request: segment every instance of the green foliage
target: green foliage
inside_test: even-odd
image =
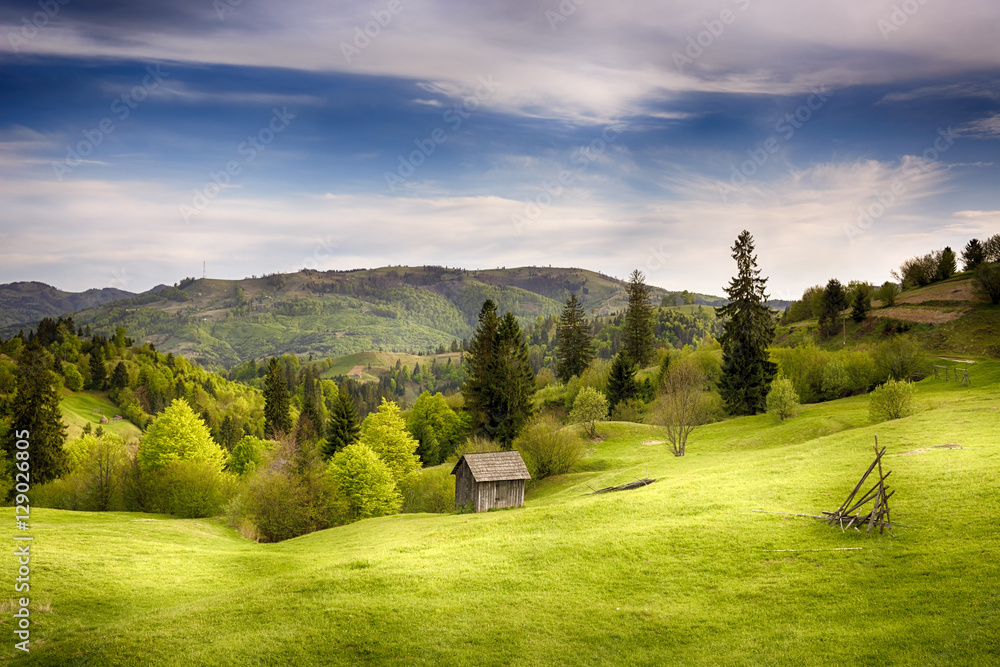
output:
[[[451,513],[455,508],[455,478],[450,474],[452,467],[450,463],[430,468],[423,469],[416,483],[405,491],[401,511],[405,513]]]
[[[233,449],[227,464],[227,470],[234,474],[242,476],[252,472],[258,468],[265,460],[268,452],[274,448],[276,442],[261,439],[253,436],[244,436],[237,443]]]
[[[219,515],[235,493],[236,487],[234,478],[220,469],[214,460],[201,459],[173,460],[144,474],[147,487],[146,504],[147,511],[168,513],[183,518],[199,518]]]
[[[494,441],[481,435],[475,434],[465,439],[459,446],[454,455],[449,459],[449,463],[456,463],[460,458],[466,454],[496,452],[501,451],[500,445]]]
[[[720,339],[723,353],[722,373],[719,383],[719,390],[728,410],[735,415],[753,415],[766,409],[766,397],[777,367],[768,359],[768,349],[774,339],[775,325],[770,309],[766,306],[767,296],[765,291],[767,279],[760,277],[760,270],[756,268],[753,238],[745,229],[739,236],[732,250],[738,272],[725,290],[731,302],[717,311],[719,316],[725,318],[724,333]]]
[[[271,357],[265,382],[264,396],[265,402],[265,434],[270,437],[276,437],[282,434],[290,433],[292,428],[292,418],[290,412],[290,403],[285,376],[280,367],[276,358]]]
[[[945,247],[938,257],[938,263],[936,276],[936,280],[946,280],[955,274],[957,270],[957,257],[954,251],[949,247]]]
[[[107,378],[107,373],[103,348],[96,344],[92,349],[90,355],[90,387],[97,390],[104,390]]]
[[[638,385],[635,379],[636,369],[629,359],[619,352],[612,363],[607,382],[607,395],[609,406],[609,410],[613,413],[619,404],[634,399],[638,392]]]
[[[84,377],[79,371],[78,367],[72,363],[66,362],[62,364],[62,373],[65,379],[65,387],[71,391],[79,391],[83,389],[84,385]]]
[[[667,430],[667,436],[672,452],[675,456],[685,456],[687,440],[694,428],[703,423],[706,417],[707,406],[703,389],[707,378],[699,365],[689,356],[672,365],[667,371],[662,384],[664,392],[657,403],[656,415]]]
[[[521,455],[533,479],[541,479],[554,475],[564,474],[572,470],[575,465],[586,456],[586,447],[583,441],[572,429],[564,428],[552,417],[541,417],[528,424],[514,443],[514,447]]]
[[[783,376],[778,375],[773,382],[767,398],[767,412],[775,416],[780,422],[794,416],[800,403],[799,398],[791,381]]]
[[[591,387],[584,387],[576,396],[570,416],[571,423],[584,423],[591,438],[596,437],[596,421],[606,420],[609,409],[609,404],[605,394]]]
[[[846,396],[851,392],[851,380],[846,367],[842,361],[837,358],[832,358],[823,368],[821,384],[824,398],[828,400],[832,400]]]
[[[253,527],[253,531],[259,540],[265,542],[278,542],[307,533],[310,527],[308,519],[301,510],[305,500],[304,490],[290,474],[282,470],[271,470],[265,467],[257,470],[249,480],[245,493],[240,500],[240,507],[231,509],[231,522],[239,525],[245,518]]]
[[[557,329],[556,376],[563,382],[567,382],[571,377],[580,375],[587,367],[594,355],[591,328],[590,324],[586,321],[583,306],[574,293],[567,302],[559,321]]]
[[[880,378],[889,378],[895,380],[903,380],[918,379],[927,373],[927,359],[921,347],[911,336],[896,336],[880,344],[874,352],[874,361],[877,372]]]
[[[645,423],[646,407],[638,398],[631,398],[617,403],[610,416],[611,420],[616,421],[639,423]]]
[[[875,389],[870,395],[869,406],[869,413],[871,421],[875,423],[902,418],[913,414],[913,399],[916,389],[914,384],[906,380],[890,380]]]
[[[626,289],[628,303],[626,308],[621,352],[630,363],[640,368],[646,365],[654,358],[654,332],[653,309],[651,303],[651,288],[645,284],[644,275],[637,269],[631,273]]]
[[[398,512],[402,503],[402,497],[397,488],[397,476],[385,461],[383,456],[375,452],[366,443],[363,435],[362,441],[348,446],[336,453],[330,463],[330,474],[340,492],[347,500],[350,518],[354,520],[387,515]],[[416,482],[414,477],[408,487]]]
[[[130,458],[122,439],[112,434],[95,435],[87,434],[66,444],[65,449],[67,456],[67,474],[63,477],[73,478],[72,482],[76,492],[74,506],[63,508],[98,511],[119,510],[124,508],[123,496],[124,482],[130,466]]]
[[[359,444],[364,445],[376,454],[387,466],[399,490],[403,490],[415,481],[420,469],[420,459],[415,453],[419,444],[406,429],[406,423],[400,414],[399,408],[395,403],[384,400],[377,412],[368,415],[362,423]]]
[[[830,280],[824,290],[821,305],[821,313],[819,319],[819,328],[824,335],[829,336],[836,332],[840,314],[848,305],[847,294],[842,284],[835,278]]]
[[[208,428],[183,399],[177,399],[152,422],[140,441],[138,459],[143,472],[147,473],[166,466],[175,461],[202,461],[221,472],[226,454],[212,438]]]
[[[962,256],[964,266],[964,270],[969,271],[974,270],[986,260],[986,254],[982,244],[978,239],[973,238],[968,242],[963,251]]]
[[[856,323],[861,323],[866,319],[871,309],[871,288],[866,284],[861,284],[856,291],[852,304],[851,318]]]
[[[1000,262],[986,263],[984,262],[977,267],[975,275],[973,285],[976,292],[983,297],[987,299],[994,305],[1000,304]]]
[[[332,410],[327,428],[327,436],[322,448],[323,459],[329,460],[337,452],[358,440],[361,430],[358,414],[353,401],[345,387],[341,387],[338,392],[337,398]]]
[[[939,252],[930,253],[923,256],[911,258],[904,261],[900,268],[892,273],[899,281],[903,290],[926,286],[936,281],[942,267],[943,253]]]
[[[26,437],[30,443],[31,480],[33,484],[39,484],[57,477],[63,472],[65,463],[64,444],[66,436],[66,427],[62,420],[58,396],[54,381],[56,376],[50,369],[50,362],[47,353],[35,343],[30,343],[23,349],[17,372],[16,392],[10,406],[9,421],[14,438],[8,437],[3,444],[10,462],[16,459],[16,439]]]
[[[886,281],[877,291],[876,296],[882,303],[884,307],[891,307],[895,305],[896,298],[900,291],[900,287],[897,283],[890,281]]]
[[[406,424],[409,431],[419,443],[417,453],[425,466],[434,466],[449,458],[455,450],[463,435],[464,427],[463,419],[450,408],[442,393],[432,394],[426,390],[417,399],[407,418]]]

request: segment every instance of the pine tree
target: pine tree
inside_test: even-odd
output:
[[[93,389],[100,390],[104,389],[107,377],[107,373],[104,362],[105,362],[103,346],[95,344],[90,352],[90,359],[91,385]]]
[[[749,232],[743,230],[732,249],[738,272],[726,289],[730,302],[718,311],[724,321],[721,342],[723,354],[723,364],[719,387],[720,393],[730,413],[738,415],[757,414],[766,410],[766,398],[776,371],[776,365],[769,360],[769,348],[775,336],[775,323],[770,310],[766,305],[767,296],[765,292],[767,279],[760,277],[760,271],[757,267],[753,239]]]
[[[345,389],[341,388],[338,393],[338,397],[329,420],[325,441],[321,446],[322,457],[328,460],[337,452],[358,440],[360,432],[360,420],[353,401]]]
[[[496,384],[495,409],[492,413],[491,426],[491,436],[500,443],[502,448],[509,449],[517,436],[526,424],[531,413],[531,400],[535,387],[535,378],[529,359],[528,347],[514,315],[509,312],[501,319],[497,334],[497,344],[492,373]]]
[[[277,359],[272,357],[270,360],[265,382],[264,396],[265,400],[265,434],[269,437],[276,437],[280,434],[287,434],[291,432],[292,426],[292,420],[290,414],[290,404],[284,372],[281,368]]]
[[[462,389],[466,409],[472,417],[476,426],[482,428],[488,421],[489,413],[493,407],[495,390],[491,381],[490,372],[495,352],[497,332],[499,324],[495,303],[488,298],[481,308],[478,325],[474,335],[468,344],[468,348],[464,355],[466,367],[466,379]]]
[[[871,289],[866,285],[861,285],[856,291],[852,307],[851,316],[854,322],[859,323],[863,322],[867,317],[871,309]]]
[[[982,244],[978,239],[974,238],[968,242],[963,251],[962,256],[965,271],[975,270],[979,265],[985,261],[985,252]]]
[[[849,306],[847,293],[840,281],[834,278],[830,280],[824,289],[821,298],[821,314],[818,320],[819,329],[825,335],[829,336],[836,332],[836,327],[840,313]]]
[[[11,406],[11,437],[4,439],[9,461],[14,461],[16,457],[15,443],[20,439],[28,440],[30,444],[27,450],[30,460],[31,482],[36,485],[56,478],[64,471],[65,455],[63,448],[67,433],[59,406],[59,396],[53,384],[47,353],[36,343],[30,342],[21,354],[16,385],[16,394]]]
[[[957,270],[957,256],[950,246],[945,248],[938,257],[938,263],[936,280],[945,280],[954,275]]]
[[[636,397],[638,390],[638,385],[635,379],[637,370],[622,350],[613,360],[609,374],[607,388],[609,411],[613,413],[616,406]]]
[[[651,289],[644,283],[644,275],[638,270],[634,270],[630,276],[626,291],[628,302],[624,322],[624,335],[621,350],[632,364],[641,367],[646,366],[654,357],[654,334],[653,311],[651,303]]]
[[[556,354],[557,360],[556,375],[560,381],[567,382],[574,376],[580,375],[588,366],[594,355],[592,341],[591,327],[584,317],[584,310],[576,294],[572,294],[563,311],[557,326],[557,347]]]
[[[115,367],[111,379],[111,384],[112,388],[120,390],[125,388],[128,384],[129,376],[123,361],[119,361]]]

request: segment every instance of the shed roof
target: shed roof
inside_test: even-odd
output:
[[[468,465],[476,482],[527,479],[532,479],[519,452],[513,450],[498,452],[465,454],[458,462],[450,473],[455,475],[464,460]]]

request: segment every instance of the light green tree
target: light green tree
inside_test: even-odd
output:
[[[425,465],[433,466],[448,458],[454,451],[462,435],[463,425],[462,419],[449,405],[441,393],[432,394],[425,390],[416,400],[406,422],[409,431],[419,443],[417,454]]]
[[[359,442],[375,452],[388,468],[399,489],[406,488],[414,481],[420,470],[420,459],[415,453],[419,444],[407,431],[405,422],[396,403],[383,399],[378,411],[368,415],[362,423]]]
[[[605,420],[608,414],[609,406],[607,398],[603,392],[591,387],[584,387],[578,393],[573,403],[573,407],[570,416],[570,421],[574,423],[584,423],[591,438],[596,437],[596,421]]]
[[[364,443],[360,442],[348,446],[336,453],[330,462],[329,473],[348,504],[351,519],[360,519],[387,515],[397,513],[402,503],[402,497],[397,488],[393,472],[380,456]]]
[[[194,412],[184,399],[175,399],[163,412],[154,419],[141,439],[138,455],[140,468],[145,472],[157,470],[175,461],[204,461],[221,471],[225,460],[225,455],[222,449],[212,438],[208,427]]]
[[[780,421],[790,418],[794,415],[800,403],[799,397],[791,380],[780,374],[772,383],[766,400],[767,412],[773,415]]]
[[[238,475],[244,475],[253,471],[263,462],[266,452],[274,448],[276,443],[272,441],[266,440],[247,435],[240,439],[234,447],[227,465],[229,471]]]

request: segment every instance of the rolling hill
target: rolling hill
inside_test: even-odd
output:
[[[134,297],[134,293],[112,288],[92,289],[79,293],[66,292],[41,282],[17,282],[0,285],[0,327],[10,327],[23,324],[33,324],[46,317],[54,317],[101,305],[112,301]]]
[[[89,325],[93,331],[110,334],[121,325],[137,340],[154,343],[160,351],[183,355],[206,365],[232,366],[246,360],[287,353],[339,356],[382,349],[403,352],[428,351],[471,336],[484,299],[493,298],[503,312],[513,312],[523,325],[545,316],[558,315],[570,294],[577,293],[590,315],[609,315],[625,307],[624,281],[582,269],[528,267],[474,271],[436,267],[385,267],[380,269],[320,272],[311,270],[241,280],[187,279],[174,286],[72,312],[77,325]],[[715,304],[719,297],[695,295],[696,303]],[[653,287],[656,304],[669,292]],[[17,331],[9,327],[0,333],[8,337]]]

